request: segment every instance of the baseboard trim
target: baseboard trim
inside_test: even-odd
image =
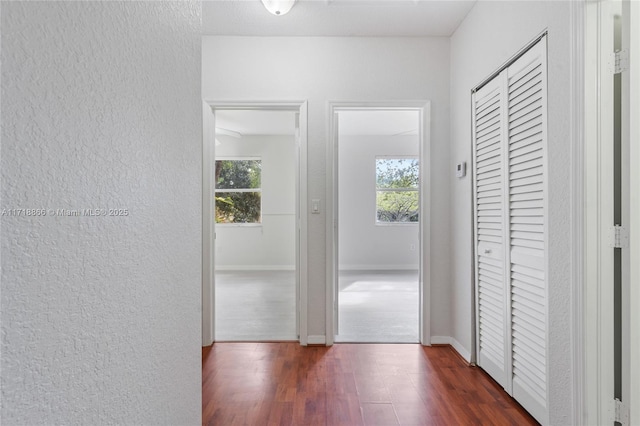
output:
[[[451,343],[451,337],[447,336],[431,336],[430,344],[433,345],[450,345]]]
[[[216,265],[215,271],[295,271],[295,265]]]
[[[454,338],[449,336],[431,336],[431,345],[447,345],[451,347],[467,364],[470,364],[471,360],[470,352],[466,350],[463,345]]]
[[[326,345],[326,340],[325,335],[309,335],[307,338],[307,345]]]
[[[454,338],[451,338],[451,345],[454,350],[469,364],[471,363],[471,355],[469,351],[459,342]]]

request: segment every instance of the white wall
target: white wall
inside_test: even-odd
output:
[[[296,183],[295,172],[296,159],[295,140],[294,135],[272,136],[243,136],[240,140],[218,134],[221,145],[216,146],[216,157],[260,157],[262,161],[261,185],[262,193],[262,225],[230,225],[220,224],[216,225],[216,270],[268,270],[295,269],[295,206],[296,198],[295,187]]]
[[[1,371],[2,387],[0,421],[3,425],[35,424],[201,424],[200,296],[201,292],[201,167],[202,135],[200,89],[200,2],[2,2],[2,208],[65,209],[124,208],[130,212],[124,217],[40,217],[1,216],[2,282],[1,305],[2,350]]]
[[[339,138],[339,200],[340,210],[339,225],[340,229],[339,242],[339,269],[346,270],[418,269],[419,257],[418,223],[391,225],[376,225],[376,169],[375,164],[377,156],[419,156],[418,136],[364,136],[342,135]]]
[[[571,424],[571,339],[570,328],[571,306],[570,275],[571,254],[570,237],[570,134],[570,71],[569,67],[571,38],[569,1],[479,1],[451,38],[451,160],[449,170],[456,162],[465,161],[471,165],[471,117],[470,112],[471,90],[519,50],[543,31],[548,28],[548,114],[549,234],[549,334],[549,358],[550,418],[551,424]],[[458,179],[450,172],[451,206],[451,315],[452,337],[462,344],[467,350],[471,350],[472,298],[473,281],[472,274],[472,190],[470,173],[463,179]]]
[[[308,100],[308,197],[322,199],[322,206],[326,205],[325,171],[328,134],[327,100],[371,101],[431,99],[432,120],[431,133],[433,164],[432,169],[433,189],[432,200],[434,208],[432,212],[431,248],[433,268],[430,272],[432,285],[432,334],[449,336],[449,218],[448,207],[449,137],[449,38],[265,37],[241,37],[207,36],[203,38],[203,98],[210,100]],[[323,210],[319,215],[309,214],[309,255],[308,331],[310,335],[325,336],[325,215]]]

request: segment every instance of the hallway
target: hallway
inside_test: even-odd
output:
[[[413,344],[338,344],[331,347],[303,347],[295,343],[218,343],[203,349],[202,381],[203,425],[277,424],[282,425],[460,425],[490,423],[496,425],[508,424],[529,425],[538,424],[529,415],[479,368],[468,367],[449,347],[424,347]]]

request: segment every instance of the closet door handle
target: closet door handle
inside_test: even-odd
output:
[[[484,252],[485,255],[490,255],[492,252],[492,250],[490,249],[485,249]]]

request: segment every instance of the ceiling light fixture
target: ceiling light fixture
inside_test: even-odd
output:
[[[285,14],[289,12],[294,5],[297,0],[261,0],[262,3],[269,12],[275,15],[280,16]]]

